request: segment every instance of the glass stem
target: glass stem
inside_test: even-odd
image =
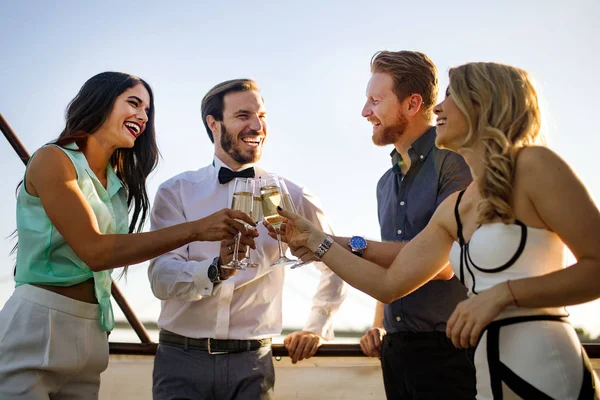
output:
[[[238,261],[238,254],[241,237],[241,232],[238,232],[235,243],[234,248],[233,259],[234,263],[237,263]]]
[[[250,248],[251,250],[250,246],[248,246],[245,254],[245,259],[246,257],[249,261],[250,259]],[[251,227],[248,229],[252,229],[254,231],[258,228],[255,228]]]
[[[282,258],[283,258],[285,254],[284,255],[283,248],[281,238],[280,230],[278,227],[276,231],[277,235],[277,238],[279,250],[279,257]]]

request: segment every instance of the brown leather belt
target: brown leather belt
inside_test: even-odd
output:
[[[161,330],[159,334],[159,343],[175,345],[204,350],[211,354],[221,354],[251,351],[257,350],[262,347],[271,345],[271,338],[267,338],[258,340],[227,340],[207,338],[198,339],[185,337],[166,330]]]

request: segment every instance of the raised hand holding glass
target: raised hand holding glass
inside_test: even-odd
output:
[[[249,215],[251,214],[253,208],[255,180],[251,178],[235,178],[231,209],[241,211]],[[237,234],[233,251],[233,258],[231,262],[220,267],[225,268],[236,269],[243,270],[247,268],[238,259],[238,254],[241,236],[241,231]],[[249,225],[242,221],[239,221],[244,223],[247,229]]]

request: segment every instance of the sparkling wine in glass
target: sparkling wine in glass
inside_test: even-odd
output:
[[[252,227],[250,229],[257,229],[258,225],[263,218],[262,203],[260,195],[260,188],[259,184],[258,179],[255,179],[255,184],[254,191],[252,212],[251,212],[250,216],[257,226],[256,228]],[[251,256],[251,249],[249,246],[248,248],[245,259],[240,262],[247,268],[258,268],[258,264],[252,261]]]
[[[276,267],[282,267],[294,264],[296,262],[286,257],[282,247],[280,227],[282,223],[285,219],[277,212],[277,207],[284,207],[280,180],[275,174],[268,174],[260,178],[260,186],[261,200],[264,219],[276,230],[279,253],[279,259],[274,262],[271,266]]]
[[[241,211],[250,216],[253,207],[254,195],[255,180],[251,178],[235,178],[231,209]],[[246,269],[243,263],[238,260],[238,253],[241,236],[241,232],[238,232],[235,241],[233,253],[233,258],[231,262],[225,265],[222,265],[222,268],[237,269],[242,270]],[[243,221],[237,220],[244,224],[248,230],[249,225]]]
[[[284,179],[280,178],[279,182],[280,182],[282,201],[281,200],[282,205],[281,206],[284,210],[292,212],[297,213],[295,206],[292,200],[291,196]],[[293,269],[312,263],[312,261],[302,261],[301,259],[297,259],[291,266],[291,269]]]

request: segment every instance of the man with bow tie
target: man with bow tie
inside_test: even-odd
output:
[[[194,242],[153,260],[148,270],[153,293],[163,302],[158,324],[161,330],[153,375],[153,395],[155,400],[187,398],[202,399],[273,399],[274,370],[270,345],[272,336],[280,334],[282,327],[282,293],[285,268],[270,267],[278,257],[278,243],[269,237],[265,228],[261,224],[252,257],[258,268],[232,272],[219,267],[231,261],[233,242]],[[215,149],[214,159],[206,167],[178,175],[162,184],[156,195],[152,215],[152,229],[157,229],[200,218],[231,205],[234,178],[259,176],[268,173],[256,164],[260,159],[267,134],[266,111],[256,83],[248,78],[221,82],[211,89],[202,100],[202,119]],[[333,339],[332,318],[346,295],[346,285],[321,263],[315,263],[321,272],[321,279],[313,299],[311,311],[303,330],[291,333],[284,342],[294,363],[314,355],[323,340]],[[317,199],[298,184],[285,180],[292,199],[300,213],[325,230],[331,231]],[[247,237],[241,240],[249,245],[253,238]]]

